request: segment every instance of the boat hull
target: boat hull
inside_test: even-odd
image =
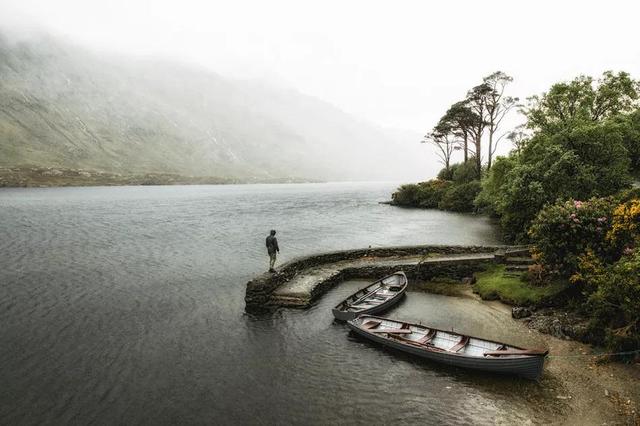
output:
[[[545,356],[526,356],[500,357],[473,357],[442,351],[436,351],[410,345],[369,332],[361,328],[352,321],[346,322],[352,331],[363,337],[376,343],[396,349],[426,359],[436,362],[453,366],[499,374],[514,375],[533,380],[538,380],[541,376],[543,371]]]

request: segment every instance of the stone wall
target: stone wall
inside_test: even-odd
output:
[[[407,246],[348,250],[331,252],[308,256],[294,259],[280,266],[278,274],[264,273],[248,282],[246,288],[245,302],[248,310],[255,310],[269,306],[271,299],[271,294],[281,285],[289,280],[297,274],[307,269],[321,265],[369,257],[382,258],[436,254],[446,255],[503,252],[514,247],[510,246],[459,246],[437,245],[425,245],[421,246]],[[488,262],[484,260],[467,260],[461,261],[432,262],[428,264],[414,265],[408,265],[403,269],[410,279],[428,279],[438,276],[445,276],[453,278],[463,278],[482,268]],[[359,268],[346,268],[337,276],[317,287],[311,296],[312,299],[325,292],[336,283],[346,279],[357,278],[377,278],[395,272],[400,268],[396,265],[392,266],[377,266],[374,264]]]

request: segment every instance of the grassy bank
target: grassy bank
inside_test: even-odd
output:
[[[554,298],[567,289],[567,284],[560,282],[555,282],[542,286],[535,286],[522,280],[518,277],[510,276],[505,276],[505,265],[496,265],[483,272],[477,273],[476,276],[477,281],[473,287],[475,292],[480,295],[483,299],[490,300],[500,300],[506,303],[514,305],[535,305]]]

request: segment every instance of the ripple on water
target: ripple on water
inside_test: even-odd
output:
[[[394,208],[377,203],[388,198],[395,184],[338,184],[334,185],[263,185],[233,186],[27,189],[0,191],[0,344],[0,401],[0,423],[301,423],[429,423],[433,424],[514,423],[540,417],[521,394],[535,394],[535,384],[462,371],[421,361],[378,347],[349,334],[345,325],[334,323],[329,309],[360,284],[348,282],[334,289],[307,311],[283,310],[267,316],[244,315],[245,281],[267,267],[263,241],[269,228],[277,228],[282,251],[279,261],[321,251],[380,245],[427,244],[496,244],[496,232],[485,219],[471,216]],[[411,294],[392,315],[493,336],[520,343],[529,339],[521,330],[503,327],[504,315],[485,307],[473,308],[454,299]]]

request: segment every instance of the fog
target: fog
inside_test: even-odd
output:
[[[637,18],[640,8],[637,2],[543,1],[530,2],[486,1],[481,2],[369,1],[338,2],[256,1],[115,1],[60,0],[55,2],[29,0],[3,1],[0,5],[0,24],[5,32],[21,35],[45,32],[95,51],[140,58],[162,58],[204,68],[233,81],[250,80],[266,86],[295,91],[324,101],[377,129],[384,128],[405,145],[410,158],[424,154],[424,163],[408,160],[401,178],[432,176],[438,168],[430,147],[419,144],[420,136],[432,127],[448,106],[464,97],[467,90],[493,71],[502,70],[514,77],[508,93],[522,98],[545,91],[553,82],[574,78],[578,74],[598,75],[605,70],[625,70],[636,76],[640,74],[640,46],[637,35]],[[514,113],[504,127],[516,126],[522,119]],[[505,153],[510,147],[504,143],[498,152]]]

